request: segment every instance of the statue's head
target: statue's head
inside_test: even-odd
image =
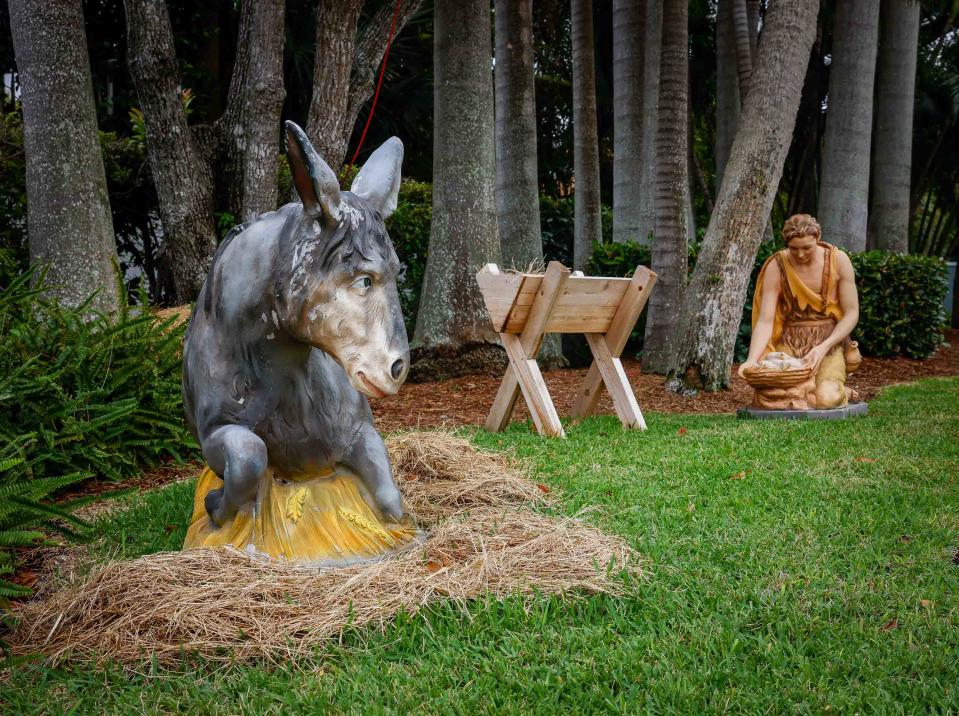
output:
[[[287,152],[293,181],[303,203],[303,212],[293,238],[281,252],[286,269],[275,287],[284,327],[292,337],[328,353],[342,366],[355,389],[374,398],[396,393],[409,371],[409,348],[396,285],[400,264],[383,222],[396,209],[403,149],[402,141],[393,137],[376,150],[358,173],[349,192],[340,192],[337,177],[311,145],[301,127],[287,121]]]
[[[800,263],[805,263],[810,259],[821,238],[821,227],[813,216],[806,214],[798,214],[790,217],[784,224],[782,231],[782,235],[785,246],[789,251],[791,256]]]

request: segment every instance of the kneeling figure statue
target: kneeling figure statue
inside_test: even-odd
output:
[[[220,245],[193,312],[184,345],[183,395],[186,415],[208,464],[200,478],[185,548],[225,545],[318,566],[344,564],[377,557],[411,544],[416,534],[395,485],[385,444],[374,427],[367,398],[395,394],[408,373],[409,350],[396,287],[399,263],[383,222],[396,207],[403,147],[397,138],[390,139],[370,157],[347,192],[340,193],[338,180],[297,125],[287,122],[287,152],[293,180],[302,203],[289,204],[232,230]]]
[[[748,357],[738,371],[755,389],[754,407],[773,410],[840,409],[859,396],[845,385],[847,375],[858,368],[861,360],[856,344],[848,338],[858,322],[859,310],[853,267],[846,253],[821,240],[821,228],[812,216],[801,214],[787,219],[782,234],[786,246],[765,262],[757,279],[752,312],[752,335]]]

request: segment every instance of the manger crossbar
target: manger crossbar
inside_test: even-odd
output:
[[[565,433],[536,362],[536,357],[545,333],[584,333],[593,356],[593,362],[576,396],[572,412],[574,418],[585,418],[594,410],[605,384],[618,416],[626,429],[645,429],[646,425],[622,366],[620,355],[655,283],[657,275],[644,266],[637,266],[632,278],[588,277],[551,261],[543,274],[501,272],[495,264],[487,264],[476,275],[493,326],[506,349],[510,363],[496,396],[485,426],[488,431],[500,431],[507,425],[518,395],[522,392],[538,432],[543,435],[563,437]]]

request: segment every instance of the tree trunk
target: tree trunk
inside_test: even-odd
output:
[[[759,23],[761,4],[761,0],[747,0],[746,5],[747,17],[749,29],[749,42],[751,62],[752,67],[755,68],[757,60],[758,54]]]
[[[425,374],[448,375],[488,367],[495,360],[502,361],[501,349],[490,350],[496,339],[474,274],[486,263],[501,261],[494,206],[495,157],[489,2],[482,0],[436,0],[434,7],[434,134],[432,219],[429,251],[413,344],[414,378]]]
[[[363,4],[362,0],[319,0],[316,13],[315,56],[312,94],[306,130],[310,139],[320,156],[336,171],[342,166],[356,116],[349,113],[350,74],[353,66],[354,46],[358,20]],[[390,1],[387,5],[391,11],[393,5]]]
[[[644,71],[644,50],[643,46],[645,3],[638,0],[613,0],[613,79],[614,101],[613,200],[613,238],[614,242],[637,241],[646,242],[641,232],[641,198]]]
[[[534,58],[532,23],[532,0],[495,0],[495,74],[496,201],[498,230],[504,266],[524,270],[532,264],[541,265],[544,259],[540,222],[538,177]],[[560,335],[547,335],[540,349],[541,365],[548,368],[559,367],[563,362]]]
[[[237,52],[225,113],[220,126],[221,152],[221,171],[216,173],[227,183],[223,188],[227,209],[239,224],[277,207],[277,162],[280,149],[279,138],[280,117],[285,94],[283,71],[284,15],[285,0],[248,0],[242,3]]]
[[[866,249],[873,97],[878,36],[879,3],[874,0],[844,0],[837,4],[827,106],[823,161],[818,217],[823,229],[823,239],[851,251],[860,252]]]
[[[646,371],[663,372],[668,368],[667,347],[675,328],[686,285],[688,224],[687,211],[689,190],[688,153],[688,5],[686,0],[665,0],[663,7],[661,70],[660,75],[659,118],[657,136],[656,226],[652,249],[651,269],[658,275],[656,288],[650,296],[643,357],[643,366]]]
[[[881,7],[881,32],[877,75],[875,133],[873,142],[871,208],[869,219],[870,245],[874,248],[903,253],[908,252],[912,141],[918,38],[920,11],[919,3],[911,0],[883,0]]]
[[[716,390],[728,385],[732,356],[754,258],[777,191],[796,118],[806,68],[815,32],[818,3],[807,0],[782,0],[768,9],[756,70],[752,77],[752,90],[746,98],[723,182],[679,317],[675,338],[670,347],[670,388],[678,391],[688,387]]]
[[[595,62],[592,0],[571,0],[572,40],[573,125],[574,143],[574,199],[575,203],[573,269],[585,270],[594,243],[602,242],[602,231],[596,97],[595,90]]]
[[[118,308],[114,268],[117,258],[106,180],[99,140],[81,0],[65,0],[53,3],[40,0],[9,0],[12,37],[19,76],[23,115],[30,264],[45,265],[51,294],[64,306],[76,307],[97,291],[90,307],[109,314]]]
[[[734,32],[740,95],[742,101],[748,94],[753,67],[753,54],[751,46],[750,18],[746,0],[732,0],[732,20]]]
[[[172,268],[178,301],[187,302],[196,297],[205,279],[216,245],[216,232],[213,220],[214,204],[212,170],[201,156],[188,126],[181,102],[173,40],[167,9],[164,0],[124,0],[127,22],[128,62],[143,111],[151,170],[158,197],[168,259]]]
[[[641,177],[639,193],[640,209],[640,223],[638,235],[640,243],[650,246],[651,236],[655,233],[656,213],[655,199],[657,176],[657,135],[659,123],[659,104],[663,17],[663,0],[639,0],[645,3],[643,94],[642,108],[643,112],[641,150]],[[692,212],[691,199],[688,206],[688,214]]]
[[[732,7],[735,0],[718,0],[716,26],[717,78],[716,101],[716,141],[715,152],[716,174],[716,191],[720,188],[723,174],[737,127],[740,110],[740,102],[735,29],[733,24]]]
[[[542,263],[543,253],[540,225],[536,136],[536,118],[532,24],[532,0],[495,0],[495,128],[496,150],[496,202],[498,227],[504,267],[523,270],[533,263]]]

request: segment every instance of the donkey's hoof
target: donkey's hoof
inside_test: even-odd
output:
[[[394,488],[389,490],[380,490],[375,493],[375,502],[386,518],[396,521],[401,520],[404,516],[404,510],[402,504],[402,499],[399,491]]]
[[[226,501],[224,495],[224,488],[209,491],[204,500],[205,509],[211,520],[220,528],[230,518],[226,513]]]

